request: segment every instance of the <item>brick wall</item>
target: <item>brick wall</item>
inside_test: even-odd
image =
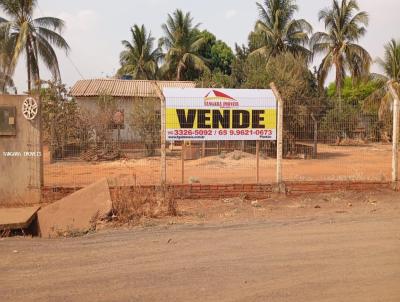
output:
[[[312,193],[328,193],[340,191],[371,191],[383,189],[391,189],[393,185],[389,182],[372,182],[350,181],[327,181],[323,182],[285,182],[282,186],[278,187],[272,184],[244,184],[210,185],[194,184],[196,185],[177,185],[169,186],[168,189],[172,190],[177,198],[192,199],[215,199],[235,197],[245,197],[253,199],[260,199],[269,197],[273,193],[279,193],[279,189],[289,195],[296,195]],[[81,188],[44,188],[43,193],[43,198],[45,202],[51,202],[63,198]],[[156,190],[160,190],[160,186],[142,186],[141,189]],[[109,189],[112,191],[116,189],[114,186]]]

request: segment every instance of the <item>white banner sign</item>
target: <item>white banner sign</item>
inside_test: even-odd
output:
[[[269,90],[227,89],[188,89],[166,88],[162,91],[166,99],[166,137],[167,141],[190,141],[259,140],[276,140],[276,123],[277,104],[273,92]]]

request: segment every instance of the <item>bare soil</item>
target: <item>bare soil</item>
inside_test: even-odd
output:
[[[283,167],[284,179],[288,181],[325,180],[376,180],[381,181],[390,179],[391,171],[391,146],[382,144],[372,144],[361,146],[333,146],[320,144],[318,158],[309,160],[299,159],[284,160]],[[149,185],[160,184],[160,158],[156,157],[136,159],[130,158],[122,160],[107,162],[62,161],[50,165],[48,152],[45,152],[44,178],[46,186],[81,186],[90,184],[104,177],[119,177],[121,184],[132,184]],[[242,156],[217,156],[185,161],[184,176],[186,184],[191,179],[195,179],[204,184],[229,183],[256,183],[256,156],[244,152]],[[167,181],[172,184],[181,182],[182,174],[182,164],[179,154],[171,155],[167,158]],[[260,180],[264,183],[269,183],[275,180],[276,159],[261,157],[260,162]]]
[[[104,230],[84,237],[52,240],[17,238],[0,239],[0,294],[2,301],[267,301],[310,302],[347,301],[351,302],[400,301],[400,194],[392,192],[358,193],[347,193],[339,192],[335,194],[313,195],[291,198],[273,197],[260,201],[235,199],[215,201],[179,201],[180,217],[144,220],[140,227],[111,229],[108,224]]]

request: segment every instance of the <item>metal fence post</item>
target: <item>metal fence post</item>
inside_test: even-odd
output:
[[[154,81],[153,84],[156,93],[160,101],[161,109],[160,107],[161,121],[161,130],[160,134],[161,148],[161,161],[160,166],[161,172],[160,174],[161,186],[165,186],[166,184],[166,119],[165,98],[161,90],[156,81]]]
[[[389,82],[388,83],[388,87],[391,94],[394,99],[393,114],[393,134],[392,139],[393,143],[392,152],[392,180],[394,188],[395,189],[397,189],[399,179],[398,168],[398,157],[399,135],[399,122],[400,124],[399,117],[399,108],[400,104],[399,97],[394,87],[393,86],[393,82],[391,81]]]
[[[283,100],[275,84],[272,82],[270,86],[277,100],[278,104],[278,109],[277,130],[277,160],[276,177],[276,181],[279,186],[282,184],[282,170],[283,148]]]

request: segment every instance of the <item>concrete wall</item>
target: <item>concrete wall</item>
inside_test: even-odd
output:
[[[134,98],[122,98],[120,99],[114,99],[116,106],[118,110],[124,110],[124,114],[125,128],[120,130],[121,140],[124,141],[132,141],[139,140],[139,138],[135,136],[134,132],[132,128],[132,110],[134,102]],[[97,112],[99,109],[97,102],[98,102],[98,98],[92,97],[94,98],[79,98],[81,97],[75,99],[81,112]],[[114,130],[113,137],[116,141],[118,134],[117,130]]]
[[[40,155],[40,140],[38,118],[32,121],[26,120],[22,114],[22,104],[27,96],[21,95],[0,95],[0,106],[16,106],[16,136],[0,136],[0,205],[11,204],[30,204],[40,202],[40,178],[41,174]],[[12,155],[6,152],[14,152]],[[29,155],[23,152],[31,152]]]

